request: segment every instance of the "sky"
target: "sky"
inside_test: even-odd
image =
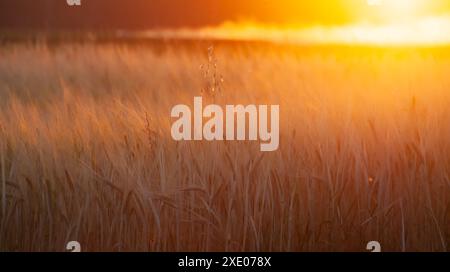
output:
[[[183,0],[81,0],[82,5],[78,7],[71,7],[66,4],[66,0],[0,0],[0,28],[52,29],[141,29],[193,27],[201,27],[221,24],[225,22],[248,21],[259,22],[269,24],[292,25],[334,25],[353,24],[362,22],[377,23],[413,19],[421,17],[440,16],[448,16],[450,12],[450,0],[383,0],[353,0]]]

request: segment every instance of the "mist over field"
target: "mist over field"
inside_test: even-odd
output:
[[[74,240],[81,242],[84,251],[364,251],[368,241],[378,240],[386,251],[448,251],[450,240],[450,108],[450,77],[450,51],[445,47],[308,46],[244,42],[170,42],[161,40],[149,43],[41,42],[4,43],[0,48],[0,178],[1,184],[0,251],[64,251],[67,242]],[[229,142],[176,142],[170,136],[170,111],[175,104],[192,105],[193,96],[203,96],[205,104],[280,104],[280,148],[274,152],[260,152],[258,142],[241,141]]]

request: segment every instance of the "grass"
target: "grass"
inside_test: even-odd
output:
[[[168,44],[161,47],[117,44],[69,43],[56,45],[15,43],[0,47],[0,166],[1,190],[0,251],[64,251],[67,241],[79,240],[83,251],[364,251],[368,241],[379,240],[384,251],[448,251],[450,244],[450,77],[450,49],[356,48],[291,48],[246,44],[220,45],[208,54],[207,48]],[[219,104],[280,104],[280,150],[262,154],[256,142],[174,142],[170,136],[170,109],[178,103],[192,104],[194,95],[205,95],[213,87],[214,101]]]

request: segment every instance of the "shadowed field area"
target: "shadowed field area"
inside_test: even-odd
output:
[[[220,43],[208,49],[209,45],[158,43],[128,45],[124,43],[21,43],[4,43],[0,49],[0,180],[1,185],[0,250],[25,251],[64,251],[67,241],[79,240],[84,251],[364,251],[368,241],[379,240],[384,251],[448,251],[450,240],[450,77],[450,48],[297,47],[251,43]],[[184,103],[192,106],[192,97],[201,95],[207,101],[219,104],[280,104],[280,147],[277,152],[261,153],[257,142],[175,142],[170,135],[170,111],[174,105]]]

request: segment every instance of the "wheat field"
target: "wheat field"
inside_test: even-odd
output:
[[[305,47],[247,44],[209,46],[101,44],[87,42],[52,45],[44,43],[23,43],[5,44],[0,47],[0,180],[1,186],[0,251],[64,251],[67,241],[78,240],[86,251],[364,251],[368,241],[380,241],[383,251],[449,251],[450,244],[450,49]],[[201,95],[218,104],[280,104],[280,149],[274,152],[260,152],[258,143],[245,141],[227,142],[175,142],[170,136],[170,109],[178,103],[192,104],[193,97]]]

